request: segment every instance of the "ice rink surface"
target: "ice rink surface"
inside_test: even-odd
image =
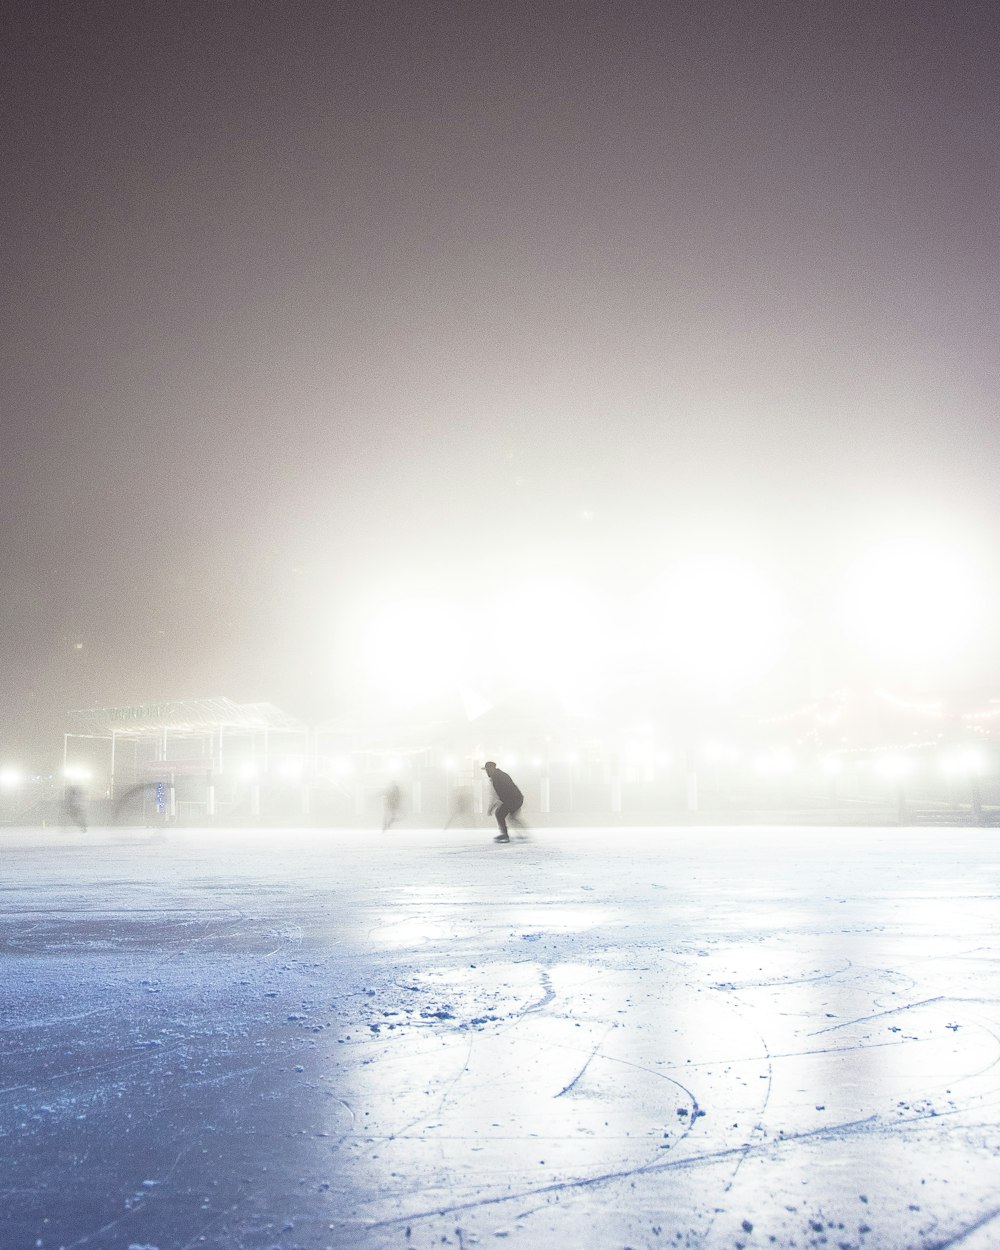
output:
[[[1000,1245],[1000,832],[976,829],[536,829],[529,840],[499,847],[481,830],[303,831],[180,830],[0,831],[1,1250],[238,1250],[514,1246],[543,1250],[800,1247],[982,1250]]]

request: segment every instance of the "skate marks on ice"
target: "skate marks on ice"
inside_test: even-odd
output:
[[[449,1183],[434,1205],[405,1205],[397,1196],[381,1195],[361,1227],[425,1226],[436,1235],[448,1217],[463,1217],[466,1231],[485,1235],[476,1213],[513,1219],[527,1209],[549,1236],[586,1238],[595,1218],[637,1237],[636,1208],[674,1214],[688,1244],[755,1244],[742,1226],[745,1219],[768,1232],[761,1244],[808,1244],[835,1229],[839,1244],[880,1244],[874,1226],[887,1218],[911,1240],[892,1244],[933,1245],[933,1233],[984,1199],[974,1182],[955,1213],[953,1163],[996,1117],[990,1071],[998,1059],[995,1033],[978,1029],[972,1046],[958,1046],[948,1020],[926,1009],[905,1038],[867,1033],[841,1048],[815,1047],[800,1028],[773,1028],[771,1005],[705,1000],[709,990],[671,984],[668,1007],[658,995],[651,1002],[615,976],[597,978],[567,967],[547,1020],[514,1019],[454,1054],[444,1096],[428,1082],[424,1092],[433,1110],[396,1131],[389,1116],[375,1148],[383,1161],[407,1154],[406,1140],[419,1130],[420,1146],[445,1160]],[[938,1151],[940,1166],[914,1170],[914,1162]],[[456,1193],[476,1156],[480,1161],[464,1195]],[[744,1210],[734,1229],[715,1212]],[[978,1170],[996,1157],[996,1133]],[[699,1022],[700,1030],[673,1023],[673,1019]],[[609,1028],[602,1021],[618,1013],[625,1017]],[[911,1190],[922,1202],[901,1202]],[[394,1086],[391,1074],[374,1084]]]
[[[259,1248],[468,1245],[497,1240],[529,1246],[791,1246],[944,1247],[996,1232],[998,1013],[991,991],[999,972],[992,898],[968,895],[959,908],[917,906],[902,868],[873,901],[805,869],[775,890],[773,866],[758,883],[686,848],[692,881],[670,882],[672,862],[637,846],[630,860],[590,850],[578,866],[565,852],[484,865],[481,857],[441,857],[442,871],[421,847],[409,854],[338,856],[326,865],[227,860],[215,870],[176,863],[162,889],[126,864],[112,908],[100,878],[58,891],[52,913],[47,890],[17,894],[18,916],[4,916],[9,976],[0,990],[5,1058],[0,1112],[10,1244]]]
[[[581,983],[550,1000],[543,1032],[537,1020],[492,1022],[494,1035],[451,1055],[446,1095],[433,1103],[434,1114],[403,1125],[446,1162],[447,1181],[431,1206],[384,1193],[356,1227],[454,1237],[447,1221],[460,1218],[466,1236],[490,1236],[489,1219],[502,1221],[494,1231],[586,1245],[623,1240],[654,1245],[667,1225],[688,1244],[813,1244],[923,1246],[945,1244],[989,1216],[989,1176],[998,1152],[991,1071],[998,1061],[993,1005],[978,995],[961,1004],[956,974],[974,947],[962,936],[990,932],[983,908],[954,927],[907,925],[908,943],[896,941],[884,916],[906,904],[877,899],[878,920],[831,916],[823,899],[793,916],[791,937],[774,937],[774,926],[735,924],[708,939],[680,927],[663,946],[655,923],[644,933],[629,919],[603,943],[591,943],[583,973],[572,970],[572,953],[540,925],[548,901],[539,899],[534,933],[510,931],[507,951],[530,937],[546,948],[549,982],[558,987],[560,969]],[[585,1037],[584,989],[616,972],[622,1007],[603,999],[595,1019],[624,1014],[611,1031]],[[648,1074],[689,1091],[688,1105],[674,1109],[685,1130],[664,1143],[663,1086]],[[600,1121],[553,1122],[552,1102],[566,1099],[596,1106]],[[620,1133],[603,1112],[615,1105],[628,1107],[628,1125]],[[496,1120],[476,1105],[484,1089],[504,1110]],[[833,1020],[841,1025],[835,1046],[811,1037]],[[658,986],[647,1018],[636,1016],[650,982]],[[457,1193],[475,1155],[481,1159],[466,1197]],[[523,1125],[515,1115],[522,1103],[532,1108]],[[456,1019],[454,984],[444,997]],[[943,984],[931,965],[950,965]],[[380,1159],[395,1148],[379,1139]],[[672,1027],[677,1054],[667,1054]]]

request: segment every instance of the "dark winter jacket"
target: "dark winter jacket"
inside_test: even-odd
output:
[[[509,809],[514,810],[523,803],[525,797],[509,775],[496,767],[492,773],[491,778],[494,790],[500,802],[506,805]]]

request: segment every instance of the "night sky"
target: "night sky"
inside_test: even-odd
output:
[[[868,536],[919,525],[972,552],[993,588],[998,527],[1000,10],[992,0],[790,3],[399,3],[33,2],[3,6],[4,218],[0,478],[2,604],[0,750],[40,761],[58,750],[66,708],[218,694],[273,702],[312,721],[362,698],[352,640],[369,606],[404,593],[486,599],[499,622],[533,610],[514,593],[523,579],[557,573],[587,579],[609,597],[635,595],[667,555],[709,543],[764,562],[798,607],[821,599]],[[979,655],[982,695],[1000,694],[994,658]]]

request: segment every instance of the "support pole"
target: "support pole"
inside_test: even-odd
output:
[[[689,763],[686,776],[686,808],[689,812],[693,812],[697,811],[699,807],[698,773]]]

